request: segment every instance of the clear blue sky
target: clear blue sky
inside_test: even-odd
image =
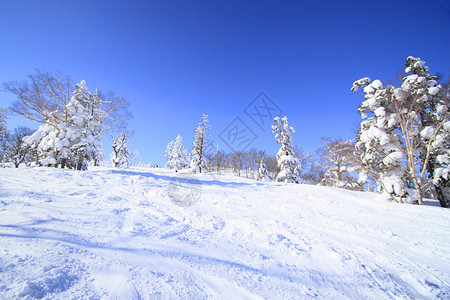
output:
[[[360,120],[356,110],[363,97],[362,93],[350,93],[351,83],[364,76],[386,80],[395,77],[396,72],[401,69],[407,56],[412,55],[424,59],[433,73],[450,74],[450,2],[443,0],[391,1],[44,1],[0,0],[0,82],[21,79],[38,68],[68,74],[78,81],[84,79],[90,89],[110,90],[127,99],[134,117],[129,126],[135,131],[129,147],[140,152],[141,161],[163,164],[166,144],[181,134],[186,148],[190,151],[195,127],[204,112],[209,114],[212,127],[210,140],[229,153],[225,140],[238,149],[244,146],[230,142],[226,129],[245,129],[244,135],[252,131],[258,138],[251,137],[248,148],[255,147],[274,155],[278,148],[267,121],[262,129],[245,112],[245,107],[262,104],[252,100],[264,91],[289,120],[297,132],[293,135],[294,143],[311,153],[321,146],[320,136],[354,138],[354,127]],[[10,129],[21,124],[37,128],[34,124],[16,116],[8,122]],[[12,95],[0,91],[0,105],[7,106],[14,100]],[[104,148],[109,160],[110,139],[105,139]],[[237,117],[241,118],[227,128]]]

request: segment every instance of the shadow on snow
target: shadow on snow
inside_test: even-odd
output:
[[[115,174],[131,176],[142,176],[148,178],[153,178],[158,180],[173,181],[178,181],[182,179],[183,183],[195,185],[215,185],[223,187],[232,187],[253,186],[264,185],[263,183],[255,182],[256,183],[234,182],[226,182],[215,179],[214,175],[210,175],[213,177],[211,180],[194,178],[198,175],[187,173],[180,173],[177,175],[171,176],[163,175],[159,175],[149,172],[141,172],[126,170],[110,170],[106,172],[110,174]]]

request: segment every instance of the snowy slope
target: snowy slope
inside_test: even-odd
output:
[[[231,176],[204,174],[191,176],[162,169],[134,169],[118,170],[94,168],[86,172],[46,168],[0,168],[0,298],[9,299],[17,297],[67,299],[73,298],[138,299],[205,299],[304,299],[310,298],[333,299],[393,299],[409,299],[450,298],[450,210],[430,206],[424,207],[394,204],[380,200],[378,195],[317,186],[258,182]],[[192,206],[182,206],[192,200]]]

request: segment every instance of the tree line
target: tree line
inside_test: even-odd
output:
[[[226,155],[218,149],[214,154],[205,154],[204,148],[206,143],[205,134],[209,127],[206,114],[196,130],[189,165],[192,172],[200,172],[206,170],[215,171],[232,170],[236,175],[256,178],[262,180],[275,180],[281,182],[297,183],[304,182],[357,190],[371,189],[375,183],[378,191],[384,193],[395,202],[424,204],[424,196],[432,196],[439,200],[442,207],[450,207],[450,183],[449,168],[450,158],[449,83],[442,83],[442,76],[431,74],[424,61],[411,56],[406,61],[404,73],[400,76],[401,86],[397,87],[392,83],[383,84],[380,80],[371,80],[367,77],[355,81],[351,90],[356,91],[363,87],[364,100],[358,108],[362,121],[355,141],[335,138],[321,138],[324,146],[316,151],[316,156],[309,155],[293,145],[291,133],[295,132],[293,127],[288,124],[287,117],[276,117],[272,129],[280,148],[275,157],[267,156],[264,152],[253,149],[246,152],[237,151]],[[167,147],[168,167],[173,168],[172,161],[174,148]],[[184,154],[175,156],[185,161],[177,166],[188,166],[187,158]]]
[[[127,109],[128,104],[124,98],[117,97],[111,92],[104,94],[96,90],[92,92],[87,88],[85,80],[75,84],[69,76],[41,71],[37,71],[36,74],[29,75],[25,81],[11,81],[3,84],[3,89],[15,95],[16,99],[9,108],[11,112],[41,124],[36,132],[24,127],[16,128],[12,134],[6,130],[6,109],[2,108],[0,112],[1,128],[0,126],[1,150],[0,155],[3,161],[13,161],[17,167],[22,162],[27,163],[34,161],[41,166],[59,166],[63,168],[72,168],[80,170],[87,168],[87,162],[92,161],[96,163],[103,159],[103,151],[100,138],[107,133],[115,133],[125,131],[131,115]]]
[[[281,147],[275,156],[256,149],[226,153],[208,143],[207,134],[210,127],[207,113],[203,115],[202,119],[194,131],[194,140],[190,154],[183,148],[181,135],[171,142],[166,148],[167,167],[177,170],[188,169],[192,172],[230,172],[238,176],[292,183],[310,183],[356,190],[373,189],[384,193],[395,202],[424,204],[424,197],[432,196],[438,199],[442,207],[450,207],[449,161],[450,157],[449,84],[444,82],[442,76],[429,73],[429,69],[422,60],[410,56],[406,60],[404,72],[400,75],[398,87],[392,82],[385,83],[365,77],[353,83],[352,92],[362,88],[364,99],[358,108],[362,121],[355,140],[343,140],[339,138],[322,138],[323,146],[312,156],[293,144],[292,139],[293,128],[288,122],[287,117],[276,117],[272,126],[275,140]],[[88,161],[98,162],[104,156],[100,139],[105,133],[120,133],[120,137],[113,140],[113,152],[110,159],[113,166],[128,166],[130,153],[127,146],[126,125],[131,115],[127,109],[127,101],[110,93],[90,92],[84,81],[75,84],[68,76],[39,71],[22,82],[14,81],[3,84],[4,90],[16,96],[16,100],[8,110],[41,124],[37,132],[20,126],[10,133],[6,129],[6,110],[0,107],[0,156],[3,161],[13,161],[16,166],[33,160],[39,165],[85,169]]]

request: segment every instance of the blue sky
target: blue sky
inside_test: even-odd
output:
[[[64,72],[78,81],[84,79],[90,89],[110,90],[127,99],[134,117],[129,128],[136,131],[130,141],[130,149],[139,151],[141,161],[163,164],[165,146],[180,133],[187,149],[191,149],[194,128],[201,119],[202,113],[208,113],[211,125],[210,140],[226,151],[254,147],[275,155],[278,148],[267,121],[262,128],[253,119],[262,120],[251,113],[263,104],[258,96],[262,92],[267,105],[279,108],[295,129],[294,143],[311,153],[321,146],[320,137],[353,138],[355,128],[360,120],[356,110],[363,97],[362,93],[351,93],[350,89],[354,81],[365,76],[387,80],[395,77],[409,55],[423,58],[433,73],[450,74],[450,3],[443,0],[392,1],[43,1],[0,1],[0,82],[23,79],[36,69]],[[10,117],[9,129],[21,124],[37,129],[37,125],[18,117]],[[0,91],[0,105],[7,106],[15,99],[12,95]],[[109,137],[103,144],[108,160],[111,142]],[[233,130],[238,130],[240,139],[233,141]],[[261,115],[268,111],[260,108]]]

